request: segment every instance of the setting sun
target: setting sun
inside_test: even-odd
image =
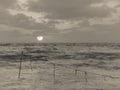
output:
[[[44,40],[43,39],[43,36],[37,36],[37,40],[40,41]]]

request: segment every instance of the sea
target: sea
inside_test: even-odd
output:
[[[120,57],[120,43],[0,43],[0,60],[18,61],[19,61],[22,56],[24,62],[25,60],[31,59],[35,61],[37,60],[41,60],[46,61],[54,59],[58,60],[71,60],[69,59],[76,60],[86,60],[90,59],[101,60],[112,60],[119,59]]]

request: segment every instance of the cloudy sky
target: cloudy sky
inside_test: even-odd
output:
[[[0,42],[37,42],[36,37],[40,35],[44,36],[44,40],[41,42],[120,42],[120,0],[0,0]]]

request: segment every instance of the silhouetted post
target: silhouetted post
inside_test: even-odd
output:
[[[87,76],[87,72],[86,71],[84,72],[85,76],[85,81],[87,84],[88,81]]]
[[[55,84],[55,79],[56,77],[55,78],[56,74],[56,68],[55,70],[56,66],[57,65],[53,64],[53,72],[54,82]]]
[[[104,75],[103,78],[104,76],[104,81],[106,81],[106,77]]]
[[[75,70],[75,76],[77,76],[78,69],[78,65]]]
[[[85,88],[84,86],[85,90],[87,89],[88,78],[87,80],[87,73],[88,72],[84,71],[85,79]]]
[[[19,71],[18,78],[20,78],[21,73],[21,69],[23,57],[23,52],[22,50],[20,60]]]
[[[77,76],[77,69],[75,69],[75,76]]]
[[[32,60],[30,56],[30,64],[31,72],[33,70],[32,67]]]

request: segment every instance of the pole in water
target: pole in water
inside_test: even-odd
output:
[[[23,57],[23,52],[22,50],[20,60],[19,71],[18,78],[20,78],[21,72],[22,63]]]
[[[75,69],[75,76],[77,76],[77,69]]]
[[[106,81],[106,77],[104,75],[103,78],[104,76],[104,81]]]
[[[88,81],[87,76],[87,72],[84,72],[85,76],[85,81],[87,84]]]
[[[75,70],[75,76],[77,76],[78,69],[78,65]]]
[[[32,60],[30,56],[30,64],[31,72],[33,70],[32,67]]]
[[[53,68],[53,72],[54,82],[55,84],[55,78],[56,74],[55,76],[56,72],[56,69],[55,71],[56,66],[57,65],[53,64],[54,70]]]

